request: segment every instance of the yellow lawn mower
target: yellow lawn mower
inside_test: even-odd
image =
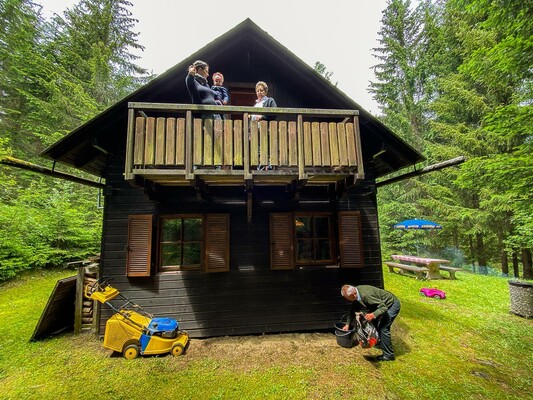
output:
[[[189,336],[187,332],[179,329],[177,320],[170,318],[155,318],[129,299],[120,294],[118,290],[110,285],[108,278],[103,277],[91,284],[85,286],[84,293],[86,297],[107,305],[116,313],[107,320],[103,346],[120,353],[127,359],[133,359],[140,355],[154,355],[168,353],[177,356],[182,355],[189,341]],[[115,302],[114,306],[111,301]]]

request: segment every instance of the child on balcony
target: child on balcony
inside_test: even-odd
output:
[[[213,83],[214,83],[211,88],[215,93],[215,101],[219,101],[223,105],[227,105],[230,99],[229,94],[229,90],[223,86],[224,82],[224,77],[221,72],[216,72],[212,75]]]

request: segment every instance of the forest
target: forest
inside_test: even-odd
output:
[[[500,275],[532,279],[533,213],[533,134],[533,1],[493,0],[389,0],[383,13],[378,47],[373,50],[375,79],[368,87],[380,108],[379,118],[398,135],[425,156],[429,165],[459,156],[467,157],[463,164],[419,177],[380,186],[377,193],[383,258],[398,251],[444,257],[465,268],[489,270]],[[12,158],[38,164],[47,163],[39,155],[44,149],[152,79],[151,75],[137,64],[136,52],[142,50],[129,0],[81,0],[61,15],[44,18],[38,0],[0,0],[0,198],[0,281],[12,279],[25,270],[58,266],[99,252],[101,234],[103,195],[96,188],[15,168],[7,165]],[[445,228],[437,232],[404,231],[391,229],[396,222],[412,218],[431,219]],[[59,171],[95,181],[94,177],[60,166]],[[328,80],[332,75],[318,61],[314,69]]]

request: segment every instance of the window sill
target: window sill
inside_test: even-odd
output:
[[[339,265],[331,264],[323,264],[321,265],[296,265],[295,269],[305,270],[314,269],[339,269],[340,267]]]

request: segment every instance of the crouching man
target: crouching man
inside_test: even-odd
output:
[[[395,359],[391,338],[390,328],[400,311],[401,305],[399,299],[391,293],[385,290],[369,285],[360,285],[355,287],[350,285],[343,285],[341,291],[342,296],[352,302],[347,323],[343,329],[348,330],[350,324],[355,316],[356,311],[364,313],[366,321],[374,321],[380,336],[382,354],[375,359],[381,361],[391,361]]]

